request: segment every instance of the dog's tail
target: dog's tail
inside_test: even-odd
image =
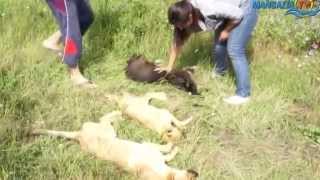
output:
[[[32,135],[47,135],[56,137],[60,137],[72,140],[77,140],[79,135],[79,131],[71,131],[73,132],[63,131],[48,130],[44,129],[36,129],[31,132]]]
[[[189,117],[188,119],[182,121],[175,119],[173,121],[176,125],[177,127],[181,127],[185,126],[190,123],[193,119],[193,117]]]

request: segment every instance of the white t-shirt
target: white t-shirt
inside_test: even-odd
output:
[[[222,22],[221,19],[238,19],[240,20],[243,16],[243,10],[241,9],[241,5],[242,5],[248,1],[249,0],[189,0],[190,3],[196,8],[200,10],[205,19],[205,22],[199,21],[198,23],[200,27],[203,31],[209,31],[217,29]]]

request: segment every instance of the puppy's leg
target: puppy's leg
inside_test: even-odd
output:
[[[173,160],[174,156],[175,157],[179,150],[178,147],[174,147],[174,149],[168,154],[164,155],[165,162],[169,162],[169,161]]]
[[[37,130],[33,130],[32,133],[34,135],[46,135],[58,137],[62,137],[67,139],[76,140],[79,135],[80,132],[78,131],[69,132],[65,131],[46,130],[42,129],[35,129]]]
[[[172,152],[171,151],[173,147],[173,143],[170,143],[163,145],[152,143],[144,143],[142,144],[148,145],[148,146],[158,150],[161,152],[166,153]]]
[[[173,124],[176,124],[176,126],[181,128],[181,127],[185,126],[190,123],[193,119],[191,116],[190,118],[189,118],[185,120],[181,121],[175,118],[174,118],[171,120],[175,123]]]
[[[122,114],[121,111],[114,111],[109,113],[108,113],[104,115],[104,116],[100,118],[100,124],[104,125],[108,125],[111,124],[117,120],[119,120]]]

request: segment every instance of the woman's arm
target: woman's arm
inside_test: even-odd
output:
[[[183,44],[178,45],[177,43],[173,42],[170,49],[169,62],[166,69],[168,73],[169,72],[172,70],[173,66],[174,67],[177,56],[180,54]]]
[[[174,35],[172,44],[170,50],[169,60],[168,65],[164,68],[157,68],[156,71],[161,72],[161,71],[165,71],[168,73],[172,70],[175,64],[177,58],[181,52],[182,48],[184,44],[190,36],[191,33],[190,33],[185,30],[180,30],[176,28],[174,30]]]
[[[169,62],[167,68],[168,72],[170,72],[174,66],[175,64],[175,62],[178,56],[181,52],[182,48],[184,44],[190,36],[190,32],[189,34],[186,30],[180,30],[176,28],[174,30],[174,38],[173,42],[171,46],[169,58]]]

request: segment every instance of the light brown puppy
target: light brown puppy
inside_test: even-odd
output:
[[[84,123],[81,130],[72,132],[47,130],[35,130],[32,134],[42,134],[62,137],[75,140],[79,142],[82,150],[89,152],[101,159],[111,161],[125,169],[136,174],[140,179],[149,180],[195,180],[198,174],[192,170],[181,170],[173,168],[167,165],[166,162],[173,159],[177,152],[176,148],[172,149],[172,144],[162,145],[147,143],[137,143],[132,141],[120,139],[116,137],[116,133],[111,123],[115,120],[115,116],[122,114],[119,112],[112,112],[100,119],[100,123],[88,122]],[[161,153],[161,152],[168,153],[165,155]]]
[[[192,121],[191,117],[184,121],[180,121],[171,113],[166,109],[156,107],[149,104],[151,99],[156,99],[166,101],[167,97],[165,93],[161,92],[148,93],[144,96],[140,97],[132,95],[124,92],[122,97],[118,97],[111,95],[106,95],[106,97],[117,102],[122,112],[131,118],[138,121],[148,128],[157,131],[161,135],[162,139],[168,142],[175,141],[180,138],[181,134],[180,129]]]

